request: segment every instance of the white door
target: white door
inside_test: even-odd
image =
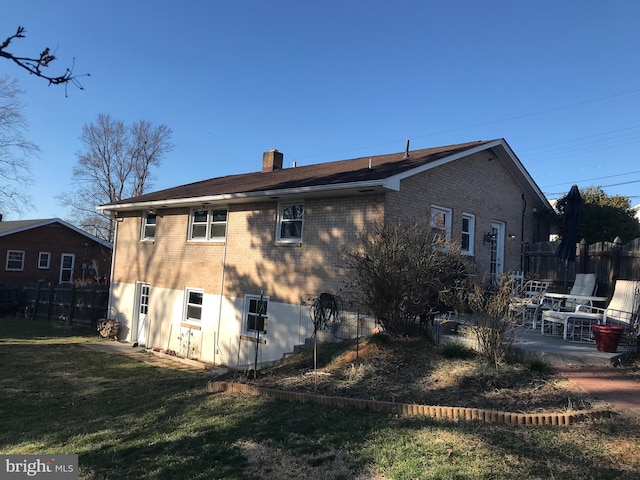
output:
[[[149,325],[148,313],[150,284],[143,282],[136,282],[136,304],[132,324],[132,334],[131,341],[140,345],[146,345],[148,339],[146,338]]]
[[[59,279],[59,283],[69,283],[73,282],[73,275],[75,260],[75,254],[67,253],[63,253],[61,256],[61,262]]]
[[[490,275],[492,283],[497,283],[499,279],[500,274],[502,274],[504,270],[504,250],[505,228],[504,223],[498,222],[493,222],[491,225],[491,246]]]

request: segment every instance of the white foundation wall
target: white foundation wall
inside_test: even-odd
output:
[[[149,348],[174,351],[177,355],[219,365],[241,368],[253,368],[256,358],[256,342],[245,337],[255,337],[255,333],[243,331],[244,298],[224,297],[204,292],[202,310],[202,321],[198,324],[186,324],[183,320],[185,290],[159,288],[150,285],[149,302],[145,338],[145,345]],[[311,334],[308,307],[274,302],[268,302],[268,332],[259,338],[266,343],[260,343],[257,352],[257,361],[259,366],[281,359],[285,353],[292,352],[295,345],[303,343]],[[136,283],[115,283],[111,285],[110,298],[111,315],[121,322],[120,339],[130,342],[136,342],[136,334],[131,330],[136,304]]]

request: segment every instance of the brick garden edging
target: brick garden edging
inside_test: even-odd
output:
[[[263,396],[293,402],[310,402],[339,407],[354,407],[364,409],[369,409],[376,412],[391,413],[409,416],[417,416],[421,415],[440,420],[476,420],[493,423],[500,423],[516,425],[568,425],[587,418],[597,418],[611,416],[615,412],[605,409],[557,413],[535,413],[525,414],[473,408],[419,405],[333,396],[316,395],[307,393],[270,389],[234,382],[226,382],[212,381],[207,383],[207,391],[211,393],[229,392]]]

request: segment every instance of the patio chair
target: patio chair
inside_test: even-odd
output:
[[[574,311],[547,310],[542,313],[541,328],[541,334],[560,335],[558,328],[562,326],[562,333],[564,341],[569,341],[569,337],[574,341],[588,341],[592,340],[591,329],[592,324],[615,325],[623,327],[624,333],[628,333],[636,327],[637,318],[640,295],[640,281],[618,280],[615,284],[614,294],[606,308],[599,308],[589,305],[577,304]]]
[[[554,310],[570,312],[576,310],[577,305],[591,305],[591,301],[588,299],[574,298],[577,297],[589,297],[595,295],[598,287],[596,282],[597,278],[596,273],[577,273],[573,285],[568,295],[569,298],[564,299],[561,301],[551,298],[545,298],[540,308],[542,312],[546,310]]]
[[[538,312],[549,285],[549,281],[543,281],[529,280],[523,285],[522,289],[513,296],[510,305],[509,309],[512,314],[521,317],[521,326],[531,326],[534,330],[537,326]]]

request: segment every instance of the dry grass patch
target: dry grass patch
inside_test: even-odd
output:
[[[246,475],[264,480],[281,480],[287,478],[313,480],[385,480],[389,478],[374,472],[370,468],[360,466],[351,455],[343,450],[332,447],[317,453],[297,454],[293,455],[289,451],[279,448],[268,441],[258,443],[254,441],[243,441],[235,445],[248,460],[250,464],[243,470]]]
[[[353,341],[318,345],[318,369],[313,368],[313,349],[308,349],[260,372],[257,379],[247,379],[241,373],[229,374],[227,380],[238,380],[262,387],[338,396],[420,404],[492,409],[513,412],[552,412],[601,408],[601,404],[572,384],[556,376],[550,367],[540,370],[526,364],[491,365],[473,354],[470,358],[449,358],[442,355],[442,347],[434,345],[424,338],[396,339],[375,335],[357,342]]]

